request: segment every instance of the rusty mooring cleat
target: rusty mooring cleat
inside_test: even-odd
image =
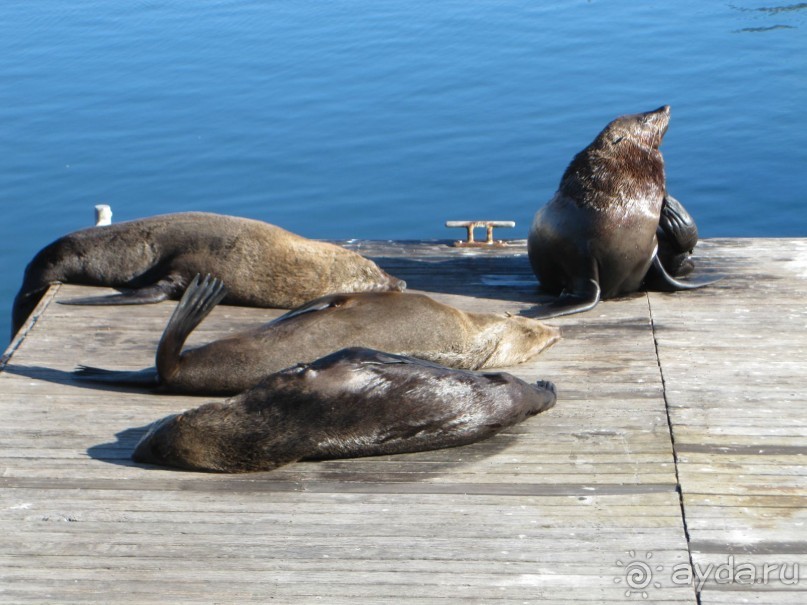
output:
[[[493,240],[493,231],[494,227],[502,227],[511,228],[515,227],[515,221],[446,221],[445,226],[449,228],[456,228],[463,227],[467,228],[467,240],[463,241],[455,241],[454,245],[460,247],[477,247],[496,246],[498,247],[507,245],[503,240]],[[479,227],[486,227],[486,241],[475,241],[473,229]]]

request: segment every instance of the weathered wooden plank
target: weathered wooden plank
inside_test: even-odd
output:
[[[709,591],[702,597],[701,601],[702,605],[738,605],[742,604],[763,605],[803,605],[804,601],[804,594],[802,590],[784,591],[779,591],[753,590],[746,591],[736,590],[729,590],[723,591],[715,590]]]
[[[616,588],[598,590],[599,586],[613,582],[613,578],[606,576],[587,580],[578,576],[568,576],[575,585],[567,589],[562,581],[547,580],[543,585],[532,584],[533,576],[520,578],[521,586],[497,586],[482,588],[463,582],[461,578],[455,583],[439,586],[411,584],[403,577],[396,583],[374,583],[374,578],[360,575],[353,580],[357,584],[339,584],[326,591],[319,588],[329,581],[320,577],[306,581],[303,577],[292,583],[282,580],[251,584],[236,580],[218,584],[206,582],[175,584],[161,590],[158,571],[145,582],[135,580],[123,581],[108,573],[109,580],[88,579],[79,586],[59,580],[44,579],[40,582],[49,595],[58,595],[58,602],[105,603],[122,598],[127,602],[141,603],[145,602],[176,603],[199,602],[199,595],[206,595],[201,602],[216,602],[235,603],[250,602],[265,603],[268,598],[284,603],[309,603],[319,601],[331,603],[352,602],[408,602],[413,598],[415,602],[440,603],[517,603],[541,601],[562,604],[588,601],[599,603],[625,603],[624,589]],[[676,588],[660,596],[654,595],[654,603],[691,603],[691,591],[686,587]],[[15,589],[12,603],[31,602],[32,590],[25,580],[14,582]],[[82,588],[88,582],[96,589]],[[37,602],[48,603],[54,602],[46,598]],[[559,592],[565,593],[561,600],[556,597]]]
[[[59,500],[18,501],[8,507],[6,519],[11,523],[49,521],[106,521],[144,523],[152,521],[182,521],[182,516],[192,512],[197,523],[232,521],[227,515],[238,512],[248,516],[249,521],[319,523],[332,519],[335,524],[363,522],[368,514],[383,518],[390,510],[389,505],[406,499],[416,503],[415,511],[398,511],[395,518],[401,525],[421,522],[424,514],[432,516],[442,513],[449,522],[467,524],[469,520],[486,526],[493,523],[512,528],[514,522],[545,526],[599,527],[601,523],[591,511],[598,512],[607,507],[614,515],[614,528],[621,522],[626,527],[655,526],[664,520],[672,527],[681,514],[671,494],[624,494],[617,496],[591,496],[586,507],[580,506],[579,498],[568,496],[522,496],[514,503],[498,497],[466,494],[452,496],[436,494],[419,497],[383,494],[370,495],[356,494],[309,494],[303,499],[298,494],[278,492],[271,497],[275,508],[267,509],[265,496],[249,498],[243,493],[235,503],[207,498],[200,494],[179,501],[167,500],[162,492],[145,492],[150,498],[146,500],[130,491],[108,491],[103,498],[103,509],[78,494],[71,497],[51,491],[51,497]],[[334,519],[329,508],[341,502],[352,502],[354,506],[344,507]],[[636,501],[635,505],[621,504],[632,499]]]
[[[693,564],[707,570],[698,589],[701,603],[804,603],[807,537],[803,522],[807,503],[805,455],[807,451],[807,411],[803,405],[807,371],[806,309],[803,303],[807,289],[807,246],[803,240],[739,240],[708,243],[708,263],[729,269],[729,277],[716,287],[703,290],[684,307],[675,305],[676,296],[650,295],[650,299],[673,436]],[[787,564],[801,568],[801,578],[791,583],[774,576],[769,581],[760,576],[766,566]],[[751,585],[731,573],[730,564],[758,572]]]

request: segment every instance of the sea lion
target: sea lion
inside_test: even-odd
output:
[[[201,281],[198,275],[188,288],[167,324],[156,353],[156,367],[134,372],[116,371],[79,367],[76,378],[98,382],[156,387],[169,391],[191,394],[235,394],[255,385],[268,374],[301,362],[309,362],[345,347],[362,346],[425,359],[455,368],[476,369],[514,365],[534,356],[560,339],[559,329],[525,317],[486,313],[467,313],[421,294],[392,292],[371,292],[330,295],[316,299],[262,326],[182,352],[187,337],[225,295],[225,289],[219,280],[208,277]]]
[[[593,308],[601,298],[612,298],[636,292],[645,282],[668,291],[701,287],[707,283],[686,283],[678,281],[665,269],[664,263],[677,275],[686,272],[688,252],[697,240],[697,230],[690,216],[679,202],[667,194],[663,160],[659,147],[669,125],[670,107],[664,106],[653,111],[619,117],[608,124],[589,146],[576,155],[564,173],[558,190],[552,199],[536,213],[529,233],[528,252],[531,265],[544,290],[561,297],[554,302],[541,307],[530,316],[543,318],[579,312]],[[659,255],[658,231],[664,242],[663,259]]]
[[[192,278],[199,273],[209,273],[225,281],[228,288],[226,303],[246,306],[292,308],[316,297],[335,292],[403,290],[406,283],[387,274],[370,260],[333,244],[307,239],[270,224],[255,220],[201,212],[189,212],[164,215],[80,230],[62,237],[41,250],[26,268],[23,284],[15,299],[13,311],[13,334],[19,329],[50,284],[59,282],[127,289],[122,294],[69,301],[75,304],[139,304],[179,298]]]
[[[426,361],[360,348],[347,348],[310,363],[296,365],[271,375],[246,392],[220,403],[212,403],[156,421],[136,446],[132,458],[137,462],[196,470],[227,472],[267,471],[301,459],[323,459],[395,454],[458,446],[484,439],[553,406],[557,397],[554,385],[544,380],[531,385],[507,373],[481,373],[450,369]]]

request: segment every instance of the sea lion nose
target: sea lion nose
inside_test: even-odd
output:
[[[645,113],[644,116],[652,120],[669,119],[671,109],[669,105],[664,105],[656,109]]]
[[[388,283],[391,290],[394,291],[403,292],[407,286],[406,281],[387,274],[388,278]]]

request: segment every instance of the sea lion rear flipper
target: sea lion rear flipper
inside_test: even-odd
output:
[[[137,371],[119,371],[109,370],[88,366],[79,365],[73,373],[73,378],[77,380],[90,382],[128,386],[155,387],[158,385],[159,381],[157,372],[155,368],[148,368]]]
[[[168,275],[152,285],[141,288],[126,290],[118,294],[68,299],[58,303],[68,305],[129,305],[157,303],[172,298],[176,298],[183,289],[184,281],[177,275]]]
[[[344,294],[332,294],[315,299],[304,304],[282,315],[270,322],[272,324],[276,324],[304,314],[325,310],[331,308],[342,306],[351,296]]]
[[[651,266],[644,280],[644,287],[649,290],[663,292],[673,292],[681,290],[686,290],[697,289],[714,283],[723,278],[701,281],[692,281],[684,282],[677,280],[666,271],[658,255],[654,254]]]
[[[148,368],[138,371],[118,371],[79,365],[72,375],[76,380],[100,383],[137,386],[156,387],[175,372],[179,365],[179,354],[184,343],[190,333],[226,295],[226,290],[221,281],[207,276],[201,281],[197,274],[174,311],[165,329],[157,350],[157,368]]]
[[[181,349],[188,336],[226,295],[227,291],[222,281],[207,274],[203,280],[198,273],[186,290],[168,322],[164,331],[157,349],[156,358],[157,371],[162,381],[171,377],[178,370]]]
[[[526,313],[530,317],[534,319],[544,319],[572,314],[587,311],[595,307],[600,300],[601,290],[598,281],[594,278],[587,280],[585,290],[573,293],[565,291],[554,301],[541,305]]]

